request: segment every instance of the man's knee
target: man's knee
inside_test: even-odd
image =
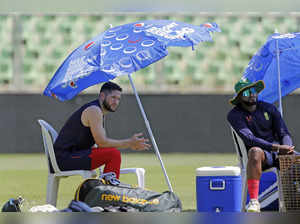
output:
[[[264,155],[264,153],[262,149],[258,147],[253,147],[249,149],[248,154],[248,160],[251,161],[255,162],[259,162],[263,161]]]
[[[111,149],[110,153],[112,158],[115,159],[117,159],[121,160],[121,152],[116,148],[111,148]]]

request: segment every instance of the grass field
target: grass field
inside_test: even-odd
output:
[[[46,196],[47,170],[47,166],[44,154],[0,154],[0,179],[1,183],[0,202],[1,207],[9,198],[16,197],[20,195],[25,199],[24,205],[22,210],[26,211],[33,206],[45,204]],[[183,204],[183,210],[196,210],[195,173],[196,168],[204,166],[224,166],[237,164],[237,159],[235,154],[210,154],[200,153],[194,154],[186,153],[174,154],[170,153],[161,155],[171,183],[175,193],[179,196]],[[155,154],[149,153],[122,153],[122,167],[141,167],[145,168],[146,172],[145,176],[146,188],[159,192],[168,190],[160,164]],[[61,180],[59,190],[57,207],[60,209],[65,208],[73,197],[76,189],[83,179],[75,176]],[[120,177],[124,183],[136,184],[136,177],[132,174],[127,174]]]

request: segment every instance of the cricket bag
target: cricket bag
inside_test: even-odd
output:
[[[108,183],[103,179],[85,179],[77,189],[75,195],[75,200],[84,202],[91,207],[99,207],[106,208],[111,207],[122,208],[126,208],[126,210],[133,210],[139,212],[180,212],[182,209],[182,205],[180,200],[173,192],[167,191],[159,193],[141,188],[135,188],[130,185],[126,184],[112,185]]]

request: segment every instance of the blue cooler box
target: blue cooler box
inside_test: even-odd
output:
[[[227,166],[225,167],[202,167],[196,169],[196,185],[197,207],[197,212],[241,212],[241,200],[242,184],[240,172],[240,167]]]

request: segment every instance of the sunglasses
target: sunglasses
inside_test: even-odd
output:
[[[242,93],[242,96],[244,96],[248,97],[252,94],[257,94],[256,88],[255,87],[251,87],[253,88],[250,88],[246,90],[245,89]]]

